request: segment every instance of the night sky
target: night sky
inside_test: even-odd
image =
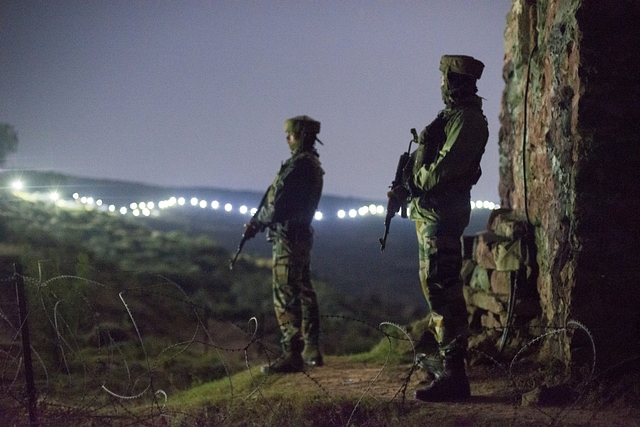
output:
[[[5,169],[45,170],[85,177],[115,179],[167,186],[195,186],[264,191],[289,153],[282,124],[289,117],[306,114],[322,123],[318,149],[325,172],[325,194],[384,200],[400,154],[408,148],[411,128],[421,130],[441,109],[439,60],[442,54],[467,54],[482,60],[486,66],[478,85],[491,132],[482,165],[484,174],[472,192],[472,198],[498,202],[498,119],[503,86],[504,29],[511,0],[336,1],[5,1],[0,2],[0,122],[10,123],[19,133],[18,153],[10,156]]]

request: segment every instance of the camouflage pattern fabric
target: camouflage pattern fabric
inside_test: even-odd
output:
[[[292,156],[283,163],[272,184],[266,194],[264,202],[252,220],[262,229],[268,228],[268,238],[272,243],[273,266],[272,277],[273,296],[275,313],[282,333],[281,341],[284,353],[301,353],[303,348],[318,350],[319,314],[316,294],[312,286],[310,275],[310,254],[313,238],[313,231],[311,224],[322,193],[324,171],[321,166],[318,154],[314,147],[299,147],[292,152]]]
[[[462,257],[461,238],[470,216],[470,190],[480,176],[480,163],[488,137],[487,123],[482,111],[482,101],[478,96],[473,95],[454,105],[450,105],[441,112],[435,122],[424,130],[419,141],[421,145],[435,144],[437,151],[429,156],[421,156],[416,153],[410,185],[412,192],[409,217],[415,221],[419,247],[419,275],[422,288],[429,307],[428,322],[429,328],[442,349],[454,343],[464,348],[468,334],[468,325],[466,305],[462,290],[463,283],[461,277]]]
[[[300,353],[305,346],[317,348],[319,335],[319,313],[317,299],[310,277],[310,253],[312,245],[312,239],[307,239],[293,243],[281,238],[276,238],[273,242],[273,263],[272,278],[274,307],[276,316],[282,335],[281,342],[285,352]]]
[[[429,309],[427,317],[428,327],[439,344],[445,345],[452,342],[457,336],[468,337],[468,325],[466,305],[462,290],[463,283],[460,274],[462,263],[462,252],[460,235],[438,235],[436,224],[425,221],[416,221],[416,227],[419,249],[419,278]]]

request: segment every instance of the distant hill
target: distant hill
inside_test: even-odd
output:
[[[377,201],[324,195],[318,208],[325,214],[322,220],[314,222],[315,235],[312,265],[314,276],[324,280],[337,289],[355,295],[369,296],[374,295],[387,300],[406,304],[408,309],[415,305],[420,306],[423,298],[418,279],[417,244],[413,222],[398,215],[392,221],[385,251],[381,254],[378,240],[384,232],[384,215],[340,219],[334,214],[340,209],[354,209],[372,204],[386,204],[384,200]],[[207,235],[232,254],[236,249],[242,234],[243,226],[250,216],[237,213],[190,206],[189,201],[192,197],[209,201],[216,200],[236,206],[245,205],[252,207],[258,204],[263,194],[259,192],[197,187],[164,187],[131,182],[93,179],[52,173],[31,172],[22,174],[22,178],[32,191],[48,192],[55,188],[63,199],[71,199],[74,193],[99,199],[106,205],[128,206],[133,202],[156,202],[174,197],[186,197],[186,205],[164,210],[157,216],[139,217],[145,224],[162,231],[179,230],[192,235]],[[263,234],[246,243],[243,252],[258,257],[271,258],[271,248]],[[470,235],[480,232],[485,229],[490,210],[472,210],[471,221],[464,234]]]

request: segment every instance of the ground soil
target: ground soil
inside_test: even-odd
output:
[[[303,374],[280,375],[277,381],[263,385],[264,388],[279,388],[299,393],[324,395],[331,398],[345,397],[352,401],[364,403],[374,401],[384,404],[392,404],[407,410],[400,412],[411,413],[407,419],[397,418],[386,425],[407,427],[413,425],[436,426],[598,426],[640,426],[640,412],[637,407],[620,407],[610,402],[605,405],[586,401],[585,395],[561,393],[546,403],[536,402],[536,390],[524,390],[499,369],[485,366],[475,366],[468,369],[472,395],[469,400],[458,403],[427,403],[416,400],[412,395],[415,389],[423,386],[428,377],[424,372],[412,371],[411,365],[382,366],[375,364],[348,361],[342,358],[329,358],[323,367],[309,369]],[[364,425],[381,425],[375,421]],[[347,425],[362,425],[356,423]]]

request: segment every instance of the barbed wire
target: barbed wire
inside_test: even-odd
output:
[[[184,391],[194,384],[186,381],[177,385],[163,376],[178,375],[170,369],[183,356],[194,357],[187,351],[198,344],[205,353],[211,348],[216,353],[213,359],[221,364],[220,373],[211,377],[200,375],[195,382],[223,379],[230,384],[229,405],[216,422],[232,424],[233,415],[257,396],[274,419],[284,415],[264,391],[278,386],[270,382],[269,375],[254,375],[254,365],[261,355],[269,361],[277,351],[270,348],[269,336],[279,332],[260,323],[258,317],[251,317],[244,328],[235,321],[209,316],[225,323],[240,334],[228,338],[228,342],[209,326],[202,314],[206,306],[195,300],[177,284],[158,274],[156,282],[145,287],[120,286],[73,275],[59,275],[46,279],[39,267],[39,278],[23,276],[30,295],[39,303],[29,306],[28,317],[32,325],[41,328],[35,336],[30,349],[37,357],[38,385],[40,414],[49,426],[64,425],[71,416],[108,425],[117,419],[119,425],[156,425],[179,416],[189,418],[197,415],[169,408],[172,392]],[[406,391],[415,373],[420,371],[416,356],[416,344],[405,327],[389,321],[374,325],[367,320],[345,315],[325,314],[321,318],[346,325],[355,324],[371,329],[386,345],[375,372],[365,379],[365,388],[356,395],[344,425],[352,426],[365,398],[369,396],[385,371],[398,368],[406,371],[395,392],[384,398],[389,405],[400,396],[400,409],[407,407]],[[0,404],[1,417],[14,424],[22,421],[26,413],[24,393],[19,378],[23,361],[19,339],[22,324],[16,322],[17,315],[10,312],[10,304],[0,304],[0,395],[5,396]],[[556,425],[578,404],[596,379],[596,347],[592,333],[580,322],[571,319],[565,327],[548,330],[521,345],[510,360],[500,360],[494,355],[471,349],[486,358],[504,374],[505,388],[515,403],[526,391],[517,383],[516,367],[529,349],[556,335],[583,331],[590,340],[592,355],[587,377],[578,387],[576,400],[561,411],[548,415],[551,425]],[[161,318],[170,323],[173,315],[192,330],[182,329],[179,337],[151,333],[155,326],[144,312],[152,300],[171,302],[174,312],[163,312]],[[330,383],[325,383],[311,370],[300,373],[317,387],[320,395],[331,400],[339,396]],[[391,357],[400,342],[407,342],[410,360],[392,366]],[[250,386],[247,391],[235,389],[232,377],[243,370],[247,372]],[[124,322],[123,313],[133,330],[133,341],[116,335]],[[228,363],[224,353],[241,353],[241,363]],[[0,283],[9,284],[15,277],[0,277]],[[93,312],[93,318],[74,318]],[[65,413],[66,422],[57,421]],[[104,308],[95,306],[98,299]]]

